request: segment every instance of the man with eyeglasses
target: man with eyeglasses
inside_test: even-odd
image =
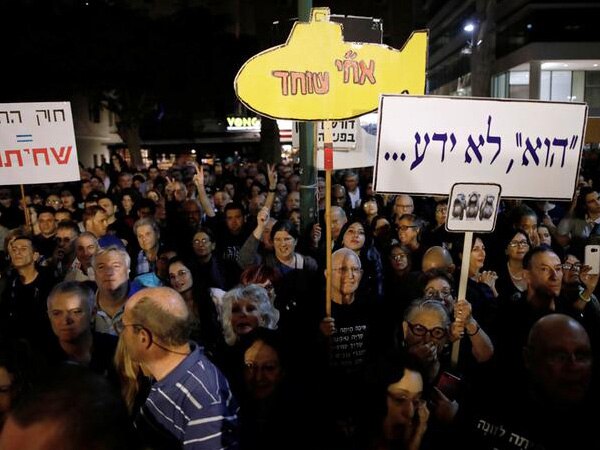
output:
[[[164,441],[166,435],[172,443],[168,448],[205,449],[238,449],[237,405],[227,380],[219,370],[205,355],[202,348],[189,341],[192,324],[191,315],[182,297],[171,288],[160,287],[143,289],[131,297],[117,326],[122,342],[133,361],[144,366],[155,381],[145,403],[141,408],[135,422],[140,437],[148,444]]]
[[[532,326],[522,352],[526,376],[518,377],[513,374],[510,383],[495,385],[478,407],[470,426],[470,435],[464,435],[470,444],[467,449],[485,450],[518,448],[515,442],[527,442],[528,448],[561,449],[600,448],[600,436],[597,432],[597,398],[594,394],[595,389],[593,376],[593,346],[585,329],[577,320],[562,314],[550,314],[539,319]],[[505,432],[490,432],[491,426]]]
[[[326,376],[326,389],[331,397],[332,413],[336,419],[336,423],[356,423],[365,412],[365,404],[366,398],[361,395],[365,392],[364,379],[365,372],[377,349],[376,316],[380,305],[372,299],[363,297],[358,290],[363,273],[358,255],[350,249],[342,248],[332,254],[331,293],[331,316],[323,318],[320,323],[321,343],[320,354],[327,355],[324,369]],[[348,392],[354,392],[351,397]]]

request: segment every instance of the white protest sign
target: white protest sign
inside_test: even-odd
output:
[[[333,145],[334,147],[334,151],[346,151],[349,149],[355,148],[357,143],[358,122],[357,118],[345,121],[331,121]],[[319,121],[314,123],[317,127],[317,148],[323,151],[324,145],[324,132],[323,121]],[[292,146],[298,148],[299,146],[299,122],[295,121],[292,130]]]
[[[16,103],[0,104],[0,185],[47,183],[80,180],[71,108],[69,102],[46,102],[44,103]]]
[[[575,190],[587,114],[586,104],[455,97],[384,95],[380,98],[378,144],[373,188],[380,193],[405,193],[421,195],[448,195],[454,183],[460,182],[493,183],[501,185],[503,198],[518,198],[570,200]]]
[[[373,166],[375,163],[376,145],[377,123],[377,114],[372,113],[361,116],[356,119],[345,121],[332,121],[332,133],[333,149],[335,153],[334,162],[334,170]],[[324,170],[324,152],[323,139],[324,135],[323,122],[318,122],[317,135],[317,148],[316,165],[318,170]],[[292,145],[298,148],[299,144],[298,129],[299,129],[298,122],[294,122],[292,138]]]

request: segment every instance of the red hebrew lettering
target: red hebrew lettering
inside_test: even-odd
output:
[[[306,95],[307,92],[306,87],[305,73],[301,72],[291,72],[291,94],[296,96],[298,89],[298,80],[300,83],[300,91],[302,95]]]
[[[16,157],[19,168],[23,166],[23,162],[20,150],[6,150],[5,153],[5,167],[12,167],[12,164],[11,155],[17,156]]]
[[[314,89],[316,94],[325,94],[329,92],[329,72],[317,72],[313,74],[313,81]]]
[[[375,61],[371,60],[370,59],[368,67],[362,59],[359,63],[360,75],[359,84],[363,85],[367,77],[371,84],[375,84],[376,82],[374,74],[375,68]]]
[[[287,96],[288,94],[288,81],[289,75],[290,75],[288,71],[283,71],[279,70],[281,71],[272,71],[272,75],[281,79],[282,95]]]
[[[50,164],[47,148],[34,148],[33,150],[32,148],[34,162],[35,166],[39,166],[38,158],[38,154],[43,154],[47,166],[51,165]]]
[[[56,161],[59,165],[64,165],[68,163],[70,156],[72,148],[72,146],[67,146],[69,147],[60,147],[60,152],[59,150],[58,154],[54,147],[50,147],[50,149]],[[66,150],[66,154],[65,156],[65,152]]]

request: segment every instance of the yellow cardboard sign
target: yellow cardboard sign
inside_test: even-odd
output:
[[[283,119],[304,120],[340,120],[359,116],[377,109],[380,93],[405,93],[417,95],[424,95],[428,31],[413,32],[401,51],[384,45],[347,42],[343,41],[342,24],[329,21],[329,8],[313,8],[309,23],[296,22],[285,44],[268,49],[249,59],[238,72],[234,82],[236,96],[249,108],[264,116]]]

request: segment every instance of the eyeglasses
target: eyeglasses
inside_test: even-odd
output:
[[[416,225],[409,225],[411,226],[404,225],[400,225],[402,226],[398,226],[398,230],[403,232],[408,230],[409,229],[414,228],[418,228],[418,226]]]
[[[114,328],[116,332],[120,335],[124,331],[126,327],[131,326],[135,327],[144,328],[142,324],[133,323],[131,324],[126,324],[121,320],[117,320],[113,325]]]
[[[194,245],[206,244],[210,242],[212,242],[208,239],[205,238],[201,239],[194,239],[193,242]]]
[[[422,337],[430,334],[432,338],[436,339],[440,339],[444,338],[447,334],[447,329],[440,327],[435,327],[431,329],[419,324],[415,324],[407,322],[409,328],[412,333],[416,336]]]
[[[274,374],[280,368],[279,364],[275,362],[262,364],[263,365],[256,364],[252,362],[245,362],[244,368],[248,373],[254,374],[258,372],[265,374]]]
[[[592,362],[592,355],[590,351],[581,350],[573,352],[559,351],[552,351],[545,354],[546,358],[549,363],[554,364],[565,364],[571,362],[585,364]]]
[[[563,269],[564,265],[563,264],[559,264],[555,266],[553,266],[543,265],[539,267],[535,268],[539,271],[545,274],[549,274],[552,272],[556,274],[557,273],[561,273]]]
[[[337,268],[334,268],[331,270],[339,272],[342,275],[346,275],[351,273],[353,276],[357,276],[361,274],[362,274],[363,270],[360,268],[354,267],[350,268],[346,267],[341,267]]]
[[[444,300],[444,299],[448,299],[453,297],[452,291],[444,289],[439,291],[433,288],[427,288],[429,289],[425,289],[424,294],[425,298],[429,300],[438,298]]]
[[[401,253],[402,254],[391,255],[391,257],[394,261],[399,262],[399,261],[408,259],[408,255]]]
[[[63,203],[59,200],[46,200],[46,205],[59,204]]]
[[[562,266],[563,270],[571,271],[576,272],[580,272],[582,265],[579,263],[563,263]]]
[[[284,238],[275,238],[273,241],[278,244],[285,243],[289,243],[293,241],[295,239],[292,237],[286,237]]]
[[[514,248],[519,247],[524,248],[529,247],[529,243],[528,242],[524,240],[519,240],[521,241],[510,241],[508,245],[509,247]]]
[[[394,394],[388,391],[387,394],[388,398],[395,404],[398,406],[402,406],[411,403],[416,410],[423,403],[423,401],[420,397],[420,395],[415,397],[411,397],[403,394]]]
[[[174,280],[178,278],[181,278],[189,274],[189,271],[185,270],[181,269],[183,270],[179,270],[177,273],[169,274],[169,278],[172,280]]]

